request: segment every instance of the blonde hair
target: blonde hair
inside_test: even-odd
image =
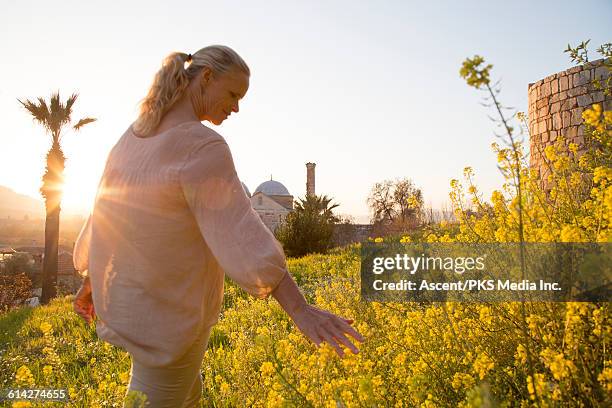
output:
[[[141,136],[149,136],[152,131],[156,129],[165,113],[180,99],[191,81],[203,68],[208,67],[215,74],[220,74],[236,68],[250,76],[250,70],[244,60],[230,47],[219,45],[212,45],[198,50],[194,55],[178,52],[173,52],[164,58],[161,69],[157,72],[146,96],[139,103],[139,115],[133,126],[133,130]],[[185,66],[186,62],[191,62],[186,69]]]

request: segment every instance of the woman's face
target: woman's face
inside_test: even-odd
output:
[[[224,73],[215,75],[208,69],[204,69],[198,77],[199,83],[199,92],[192,93],[192,101],[195,113],[201,121],[207,120],[216,125],[220,125],[231,113],[239,111],[239,102],[245,95],[249,86],[249,76],[237,69],[230,70]]]

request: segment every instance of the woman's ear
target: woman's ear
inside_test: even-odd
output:
[[[201,72],[201,80],[202,84],[206,84],[211,80],[212,76],[212,70],[208,67],[204,67]]]

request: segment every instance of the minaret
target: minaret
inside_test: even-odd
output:
[[[316,164],[314,163],[308,162],[310,163],[306,163],[307,171],[306,193],[307,196],[311,195],[315,195],[315,168]]]

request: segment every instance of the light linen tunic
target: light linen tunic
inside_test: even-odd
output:
[[[224,278],[225,273],[247,292],[259,298],[267,297],[287,274],[285,257],[281,246],[253,209],[237,175],[229,148],[222,136],[197,121],[184,123],[148,138],[137,137],[129,127],[110,152],[98,190],[93,211],[77,239],[74,252],[74,267],[80,271],[88,270],[92,288],[93,301],[98,318],[96,329],[99,338],[125,349],[142,364],[155,367],[171,364],[187,352],[202,330],[209,330],[217,322],[223,298]]]

